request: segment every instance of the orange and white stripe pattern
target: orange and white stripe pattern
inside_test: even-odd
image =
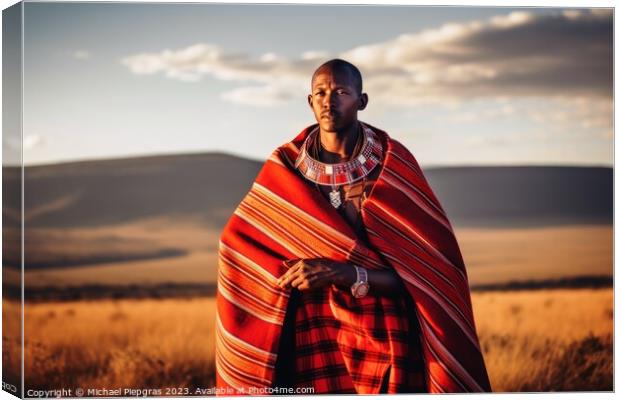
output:
[[[318,257],[353,263],[372,269],[392,269],[401,277],[414,301],[421,334],[428,388],[429,392],[479,392],[491,390],[475,327],[466,271],[454,233],[446,214],[431,189],[414,157],[399,143],[377,128],[365,124],[380,137],[386,150],[381,172],[370,196],[361,206],[370,246],[360,243],[352,229],[321,194],[295,171],[293,166],[299,147],[305,137],[316,125],[308,126],[291,142],[277,149],[266,162],[251,189],[235,211],[222,233],[219,256],[216,338],[216,383],[218,387],[232,389],[235,394],[247,394],[250,387],[268,387],[272,384],[279,340],[290,291],[276,285],[276,279],[286,271],[283,260]],[[373,388],[359,388],[358,392],[372,392]],[[373,318],[363,318],[364,323],[372,324]],[[335,313],[334,318],[345,318],[345,314]],[[364,331],[372,332],[372,326],[363,326]]]

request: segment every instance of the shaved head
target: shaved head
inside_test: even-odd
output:
[[[322,71],[327,70],[342,72],[348,73],[350,77],[352,85],[356,90],[359,96],[362,92],[362,77],[360,72],[358,68],[352,64],[344,60],[340,59],[333,59],[324,63],[316,69],[312,77],[311,86],[314,84],[314,80],[318,73]]]

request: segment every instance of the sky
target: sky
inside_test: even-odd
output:
[[[610,9],[538,8],[311,5],[59,3],[26,2],[24,20],[24,49],[23,136],[25,165],[163,154],[225,152],[262,161],[276,148],[316,121],[307,102],[312,72],[330,58],[342,58],[355,64],[361,71],[369,103],[357,118],[380,128],[406,145],[424,167],[470,165],[613,165],[613,16]],[[10,150],[19,148],[19,134],[10,129],[3,132],[4,164],[19,163]]]

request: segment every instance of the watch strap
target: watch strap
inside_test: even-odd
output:
[[[351,287],[351,292],[354,297],[359,298],[364,297],[368,292],[369,286],[367,272],[365,268],[354,265],[356,272],[356,281]],[[362,291],[360,294],[360,289]]]
[[[359,267],[356,265],[353,266],[355,267],[357,276],[356,283],[364,282],[368,282],[367,273],[366,269],[361,267]]]

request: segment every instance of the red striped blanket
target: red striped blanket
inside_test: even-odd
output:
[[[378,128],[363,123],[377,134],[384,144],[386,151],[380,174],[368,198],[362,205],[362,214],[368,237],[368,245],[359,240],[350,226],[318,191],[295,171],[293,165],[305,137],[317,124],[307,127],[291,142],[275,150],[263,166],[250,190],[233,214],[223,231],[220,242],[216,323],[216,384],[220,395],[243,394],[267,394],[274,381],[274,369],[282,327],[291,291],[277,286],[276,281],[286,270],[283,260],[303,258],[328,258],[376,269],[391,268],[399,274],[412,298],[419,327],[427,390],[431,392],[479,392],[491,390],[476,331],[466,271],[455,235],[444,211],[427,182],[416,160],[405,147]],[[332,286],[327,297],[333,316],[343,327],[336,340],[357,393],[378,393],[381,379],[396,348],[384,331],[389,324],[379,315],[370,315],[362,310],[380,310],[391,300],[373,295],[357,300],[349,293]],[[383,358],[369,357],[371,353],[389,355]]]

